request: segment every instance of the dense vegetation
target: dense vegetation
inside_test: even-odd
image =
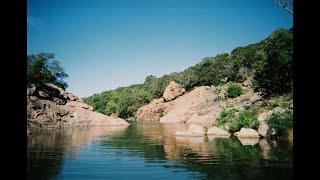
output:
[[[244,110],[240,111],[239,109],[234,108],[230,108],[228,109],[224,109],[221,111],[217,120],[213,125],[217,126],[221,128],[225,129],[230,132],[234,132],[239,131],[242,127],[249,128],[258,129],[259,123],[259,122],[257,118],[257,112],[252,110]]]
[[[67,77],[69,75],[65,73],[63,68],[60,66],[60,62],[58,60],[54,60],[54,54],[52,53],[39,53],[37,54],[33,54],[27,55],[27,85],[34,84],[41,85],[45,83],[51,83],[56,85],[64,89],[68,87],[67,83],[62,80]]]
[[[93,106],[96,111],[109,115],[115,113],[123,118],[134,117],[138,108],[150,102],[152,99],[161,97],[166,87],[172,80],[182,85],[188,91],[192,90],[195,86],[210,85],[220,85],[229,82],[242,82],[249,77],[253,77],[253,85],[256,91],[262,92],[265,97],[270,97],[287,93],[292,91],[293,73],[293,34],[292,29],[288,30],[284,29],[279,29],[274,31],[271,35],[261,42],[242,47],[235,48],[230,54],[226,53],[220,54],[214,57],[204,57],[201,62],[181,72],[175,72],[158,78],[152,75],[148,76],[145,80],[143,84],[138,84],[127,87],[122,87],[114,90],[102,92],[83,99],[87,103]],[[236,96],[239,93],[239,89],[234,92]]]
[[[274,135],[281,136],[286,136],[288,135],[291,128],[293,128],[293,111],[291,110],[287,110],[283,112],[275,112],[267,122],[271,130],[273,130],[276,134]]]

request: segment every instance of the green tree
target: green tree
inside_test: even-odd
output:
[[[271,34],[264,42],[263,50],[255,54],[261,57],[261,63],[255,65],[256,71],[254,79],[256,86],[256,90],[261,91],[263,95],[267,97],[273,95],[280,95],[292,91],[293,85],[293,34],[291,30],[279,29]]]
[[[63,67],[60,66],[60,62],[58,60],[54,60],[54,54],[52,53],[39,53],[37,54],[33,54],[27,55],[27,81],[28,85],[33,83],[36,84],[52,83],[64,89],[68,87],[67,83],[63,81],[63,79],[68,77],[68,74],[65,73]]]

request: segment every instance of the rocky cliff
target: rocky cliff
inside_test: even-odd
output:
[[[149,104],[138,109],[137,114],[137,121],[159,121],[162,123],[179,123],[198,124],[203,125],[208,124],[212,125],[212,124],[219,115],[219,112],[225,107],[232,106],[236,106],[242,109],[246,105],[250,105],[255,102],[260,100],[261,98],[258,93],[254,93],[252,89],[243,86],[245,92],[240,96],[236,98],[224,100],[222,101],[224,98],[227,85],[216,87],[205,86],[197,87],[193,90],[187,93],[173,93],[170,95],[171,99],[167,103],[165,98],[161,98],[153,101]],[[180,86],[175,86],[176,89],[170,89],[170,92],[184,92],[185,89],[179,90]],[[164,96],[168,96],[168,92],[164,92]]]
[[[125,120],[120,118],[107,116],[100,113],[94,112],[92,107],[82,102],[82,100],[72,94],[67,92],[60,88],[52,84],[45,84],[40,86],[38,85],[32,85],[27,88],[27,130],[28,134],[34,131],[48,129],[55,129],[67,127],[84,126],[98,126],[102,125],[123,126],[127,126],[129,125]]]

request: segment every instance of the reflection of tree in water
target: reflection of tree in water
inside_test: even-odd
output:
[[[29,134],[27,141],[28,145],[27,158],[27,179],[33,180],[42,179],[40,180],[47,179],[56,179],[60,173],[63,163],[63,156],[65,143],[67,138],[58,131],[57,132],[45,133],[41,133],[41,135],[34,136]]]
[[[121,126],[117,126],[111,127],[103,126],[101,127],[91,127],[73,128],[69,128],[64,130],[50,131],[44,131],[39,134],[35,135],[30,134],[27,138],[28,147],[27,156],[27,175],[28,179],[36,180],[39,179],[59,179],[60,174],[62,169],[64,159],[72,159],[76,156],[79,151],[77,149],[87,143],[92,143],[93,140],[100,136],[102,136],[121,133],[127,127]]]
[[[115,135],[104,141],[102,141],[102,145],[103,145],[120,148],[125,148],[130,150],[128,155],[130,156],[134,156],[143,157],[149,159],[165,159],[165,152],[163,147],[163,143],[160,142],[162,141],[158,141],[154,138],[155,141],[151,142],[152,138],[148,138],[144,137],[143,132],[143,131],[140,126],[133,125],[128,128],[123,134]]]
[[[63,165],[63,159],[76,157],[76,150],[85,143],[91,143],[95,139],[100,136],[108,135],[108,138],[104,138],[98,141],[99,145],[121,149],[122,156],[138,157],[144,158],[146,163],[153,165],[156,163],[164,168],[172,169],[172,171],[186,170],[192,172],[200,173],[207,179],[291,179],[292,173],[292,146],[280,142],[276,143],[264,140],[252,146],[251,145],[245,146],[236,138],[232,137],[228,138],[196,137],[177,137],[173,136],[174,132],[178,130],[185,130],[181,126],[158,124],[140,124],[121,129],[117,128],[112,131],[109,127],[105,129],[77,129],[70,131],[61,131],[45,132],[37,136],[28,135],[28,179],[54,179],[58,178]]]
[[[288,149],[290,146],[280,147],[279,145],[275,146],[271,145],[268,151],[268,159],[264,158],[262,149],[258,143],[254,145],[242,145],[240,141],[234,137],[227,138],[181,137],[174,137],[173,134],[168,133],[169,126],[159,124],[157,125],[143,125],[131,126],[126,130],[124,134],[118,136],[114,136],[103,142],[104,145],[114,147],[130,149],[128,156],[133,156],[147,158],[146,163],[153,162],[149,159],[173,160],[181,165],[174,164],[171,166],[166,163],[162,164],[164,168],[183,168],[193,172],[199,172],[205,175],[205,179],[291,179],[292,175],[292,155]]]

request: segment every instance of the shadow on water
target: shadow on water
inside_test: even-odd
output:
[[[136,123],[128,127],[123,127],[112,129],[108,127],[102,128],[76,128],[64,131],[44,132],[40,135],[28,137],[28,179],[59,179],[61,175],[67,168],[74,167],[74,164],[67,166],[65,164],[68,159],[79,159],[78,154],[87,155],[82,152],[81,147],[90,147],[85,150],[92,149],[90,145],[94,144],[94,150],[100,153],[101,157],[96,159],[104,166],[86,167],[87,169],[101,167],[101,180],[112,174],[102,174],[110,171],[111,162],[119,163],[120,159],[114,160],[121,157],[106,156],[108,150],[113,153],[120,153],[119,156],[126,158],[131,161],[121,165],[121,175],[128,173],[128,178],[133,171],[143,177],[151,173],[147,171],[157,170],[152,174],[159,179],[160,175],[167,174],[167,179],[180,179],[176,176],[182,172],[194,172],[178,177],[194,179],[292,179],[292,145],[286,142],[274,141],[270,141],[265,139],[249,140],[242,139],[241,141],[235,137],[226,138],[204,137],[175,137],[173,134],[177,131],[187,130],[188,125],[180,124],[140,123]],[[142,161],[143,164],[136,165]],[[114,168],[118,167],[115,163]],[[135,167],[129,166],[136,164]]]

